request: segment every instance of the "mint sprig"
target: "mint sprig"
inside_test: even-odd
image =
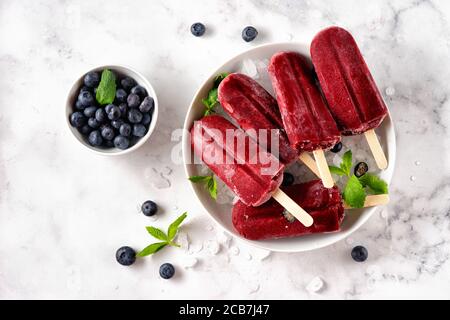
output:
[[[116,92],[116,79],[114,73],[108,69],[104,69],[102,73],[100,82],[96,92],[96,99],[99,104],[102,105],[110,104],[114,101]]]
[[[218,87],[223,79],[224,79],[230,74],[225,72],[217,75],[214,79],[213,86],[209,92],[206,98],[202,99],[202,102],[205,107],[204,116],[211,115],[209,114],[215,113],[214,108],[218,102]]]
[[[364,205],[365,200],[366,196],[366,193],[362,185],[358,179],[355,175],[352,175],[348,180],[343,192],[343,197],[345,202],[350,206],[356,208],[362,208]]]
[[[170,225],[168,229],[167,234],[165,232],[158,228],[151,226],[146,227],[147,231],[151,235],[155,238],[163,241],[159,242],[153,243],[146,247],[142,250],[135,256],[142,257],[150,255],[155,253],[167,246],[181,247],[180,245],[173,241],[177,233],[180,226],[184,220],[187,216],[187,211],[180,216]]]
[[[211,176],[193,176],[189,177],[189,180],[194,183],[203,183],[208,191],[211,197],[215,200],[217,199],[217,182],[213,175],[209,175]]]
[[[351,150],[348,150],[348,151],[344,153],[342,161],[340,165],[340,167],[333,166],[329,166],[330,172],[336,174],[340,176],[350,176],[350,172],[352,165],[352,154]]]
[[[367,187],[375,194],[387,194],[388,192],[388,186],[386,182],[377,176],[369,173],[367,173],[362,176],[359,179],[363,187]]]

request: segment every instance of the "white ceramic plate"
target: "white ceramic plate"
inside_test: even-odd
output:
[[[346,216],[339,232],[308,235],[294,238],[254,241],[245,239],[238,234],[232,225],[231,216],[232,205],[220,205],[211,198],[203,186],[190,183],[195,195],[212,218],[229,233],[255,246],[273,251],[288,252],[298,252],[316,249],[332,244],[348,236],[366,222],[375,211],[377,207],[358,209],[346,210]],[[184,124],[183,147],[183,155],[187,177],[199,174],[197,167],[191,160],[192,155],[188,129],[192,127],[194,121],[202,117],[204,110],[201,99],[206,97],[213,83],[214,77],[221,72],[236,72],[240,70],[242,61],[246,59],[260,60],[265,59],[270,59],[272,55],[280,51],[296,51],[310,58],[309,45],[293,42],[286,43],[276,43],[259,46],[244,52],[232,58],[212,73],[208,79],[200,86],[193,99],[187,113]],[[395,165],[396,145],[394,128],[389,114],[377,130],[376,130],[389,162],[389,167],[378,175],[390,184]]]

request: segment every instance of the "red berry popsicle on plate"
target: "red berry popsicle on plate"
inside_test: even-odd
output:
[[[387,160],[374,131],[380,124],[387,114],[387,108],[362,55],[352,35],[344,29],[339,27],[330,27],[318,33],[312,41],[310,50],[313,64],[323,92],[333,115],[343,135],[356,135],[364,133],[379,168],[384,170],[387,166]]]
[[[279,189],[283,176],[284,165],[273,155],[262,148],[242,130],[236,127],[223,117],[216,115],[211,115],[194,122],[191,132],[191,141],[194,151],[202,160],[246,205],[255,206],[261,205],[272,197],[276,200],[305,226],[309,227],[313,222],[311,216],[281,190]]]
[[[336,186],[332,188],[325,188],[320,180],[314,180],[309,182],[290,186],[283,189],[292,199],[300,205],[313,217],[314,221],[313,225],[306,229],[302,224],[295,220],[275,201],[271,200],[258,207],[247,206],[242,201],[238,201],[233,207],[232,216],[233,225],[240,235],[247,239],[253,240],[274,239],[300,236],[314,233],[335,232],[340,230],[340,225],[344,217],[344,209],[341,196],[339,190]]]
[[[271,58],[268,70],[276,95],[284,126],[290,142],[291,146],[298,150],[307,151],[313,151],[321,178],[325,187],[330,188],[334,185],[323,151],[330,148],[340,141],[340,133],[332,116],[324,101],[318,88],[315,83],[312,71],[304,57],[295,52],[281,52],[276,54]]]

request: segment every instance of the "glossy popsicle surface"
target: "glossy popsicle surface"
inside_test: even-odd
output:
[[[311,151],[330,148],[340,141],[340,134],[333,118],[324,101],[318,88],[315,83],[312,71],[308,65],[304,57],[295,52],[281,52],[274,55],[271,59],[268,70],[277,96],[277,100],[286,132],[288,136],[291,146],[298,150]]]
[[[218,90],[218,97],[221,105],[226,112],[246,131],[256,133],[258,143],[277,156],[285,165],[297,160],[299,152],[291,147],[288,139],[284,130],[280,112],[276,101],[264,88],[251,78],[243,74],[234,73],[227,76],[220,84]],[[276,145],[271,144],[274,138]],[[266,135],[262,140],[262,139],[262,134]]]
[[[277,158],[262,148],[242,130],[237,128],[230,122],[221,116],[215,115],[211,115],[194,122],[194,125],[191,130],[191,141],[194,151],[201,159],[240,199],[244,203],[251,206],[256,206],[265,202],[271,197],[271,193],[277,189],[281,183],[284,166]]]
[[[325,188],[320,180],[314,180],[307,183],[293,185],[282,189],[296,202],[310,214],[313,218],[314,222],[312,226],[308,227],[303,226],[300,222],[292,219],[290,221],[285,217],[284,208],[272,199],[258,207],[253,207],[245,205],[241,200],[234,205],[232,213],[232,221],[235,228],[243,237],[253,240],[271,239],[293,237],[314,233],[333,232],[340,230],[340,224],[344,217],[344,210],[340,193],[337,187],[329,188]]]
[[[378,127],[387,113],[387,109],[378,89],[363,57],[352,35],[344,29],[339,27],[330,27],[318,33],[313,40],[310,49],[313,64],[326,100],[342,134],[347,135],[359,134]]]

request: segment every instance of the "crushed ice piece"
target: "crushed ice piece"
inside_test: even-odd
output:
[[[245,255],[245,259],[250,261],[251,259],[252,261],[252,255],[251,254],[247,252]]]
[[[238,255],[240,251],[238,247],[234,246],[230,248],[230,252],[231,254],[236,256],[237,255]]]
[[[184,257],[182,264],[185,269],[189,268],[193,268],[198,262],[198,259],[194,257],[186,257],[185,259]]]
[[[419,161],[415,161],[415,165],[418,166],[422,165],[421,164],[421,162]]]
[[[215,228],[210,224],[209,224],[204,228],[208,231],[211,231]]]
[[[316,276],[310,281],[306,287],[306,290],[310,293],[316,293],[323,289],[324,285],[324,282],[320,277]]]
[[[285,210],[284,209],[282,213],[286,220],[291,223],[295,221],[296,219],[289,211]]]
[[[260,284],[256,282],[254,283],[249,283],[249,294],[256,293],[260,288]]]
[[[395,88],[391,87],[387,87],[385,90],[386,95],[391,96],[393,96],[395,93]]]
[[[271,251],[264,249],[257,248],[253,248],[252,250],[252,254],[257,260],[262,261],[269,257],[271,253]]]
[[[190,243],[189,245],[188,254],[192,254],[197,253],[201,251],[202,251],[203,247],[202,241],[197,243]]]
[[[229,204],[231,205],[235,195],[221,180],[217,179],[217,197],[216,202],[220,204]]]
[[[229,234],[223,231],[222,231],[217,234],[217,241],[221,244],[225,246],[227,248],[229,248],[232,238]]]
[[[213,240],[208,240],[206,243],[206,247],[208,251],[211,255],[215,255],[219,253],[220,249],[220,245],[217,241]]]
[[[206,166],[202,165],[200,165],[198,170],[200,175],[210,175],[211,173],[210,169]]]
[[[242,63],[241,72],[246,75],[252,78],[257,78],[258,74],[256,66],[253,60],[251,59],[244,59]]]
[[[166,166],[161,170],[161,174],[166,176],[171,174],[173,172],[172,168],[171,168],[167,166]]]
[[[413,181],[417,180],[416,179],[416,177],[414,176],[410,176],[410,180]]]
[[[169,188],[171,185],[170,180],[163,176],[164,175],[155,168],[146,168],[144,172],[144,174],[145,180],[151,183],[151,185],[157,189],[162,189]]]
[[[345,244],[352,245],[354,243],[354,239],[350,237],[348,237],[349,238],[346,238],[345,242],[347,243]]]
[[[380,217],[384,219],[387,219],[388,215],[387,209],[384,209],[380,211]]]
[[[174,205],[173,208],[173,210],[178,210],[178,206],[176,205]]]
[[[233,200],[232,201],[233,206],[235,204],[239,201],[239,197],[238,196],[234,196]]]
[[[188,234],[184,232],[180,231],[177,235],[176,237],[176,241],[181,247],[184,251],[189,251],[190,242],[189,239]]]
[[[337,153],[333,158],[332,163],[333,161],[333,165],[339,167],[342,161],[342,159]]]

